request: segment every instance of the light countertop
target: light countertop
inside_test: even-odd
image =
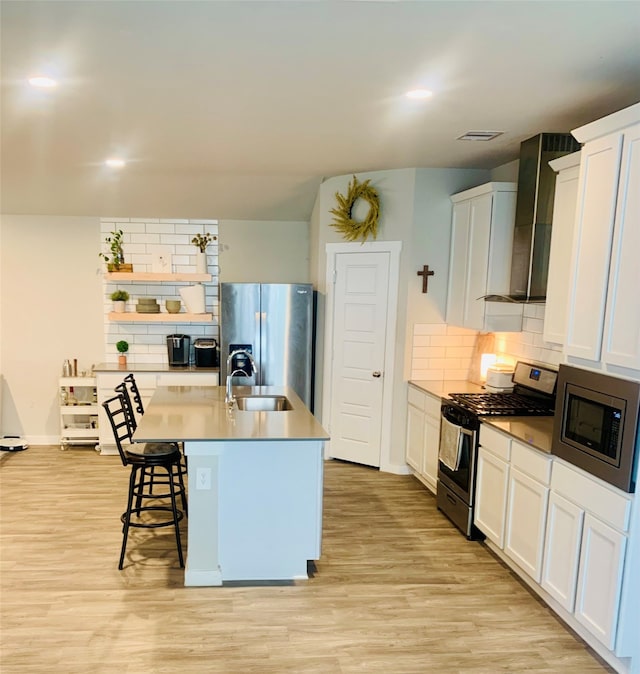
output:
[[[159,441],[205,441],[209,440],[234,441],[261,440],[328,440],[329,436],[292,389],[288,387],[256,386],[233,386],[234,395],[286,395],[294,409],[280,412],[252,412],[238,410],[236,405],[230,410],[225,402],[225,386],[159,386],[155,391],[134,435],[134,440],[140,442]]]
[[[517,416],[519,417],[481,417],[481,421],[486,424],[506,433],[517,440],[528,444],[542,452],[551,453],[554,417]],[[422,381],[410,380],[409,383],[419,388],[427,393],[441,397],[446,397],[452,393],[467,393],[486,392],[482,386],[466,381],[455,380],[449,381]]]
[[[94,371],[107,373],[118,372],[158,372],[165,373],[169,372],[188,373],[219,372],[219,367],[214,367],[210,368],[190,366],[170,366],[166,363],[150,364],[138,364],[128,363],[125,367],[116,363],[100,363],[94,366]]]
[[[550,454],[552,442],[554,418],[553,416],[541,417],[530,416],[526,417],[483,417],[482,422],[506,433],[518,440],[530,445],[542,452]]]

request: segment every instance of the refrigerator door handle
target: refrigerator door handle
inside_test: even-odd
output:
[[[260,311],[259,316],[259,326],[261,362],[260,361],[258,372],[256,375],[256,385],[267,385],[269,373],[266,371],[268,360],[267,355],[267,331],[266,327],[267,315],[267,311]]]

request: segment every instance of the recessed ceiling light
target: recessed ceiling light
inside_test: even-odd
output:
[[[115,158],[109,158],[105,160],[105,165],[111,168],[120,168],[125,167],[126,163],[123,159],[117,158],[113,157]]]
[[[491,140],[504,133],[505,132],[491,131],[469,131],[464,134],[458,137],[457,140],[482,141],[487,141]]]
[[[406,97],[412,99],[424,99],[428,98],[432,96],[433,92],[427,89],[423,88],[417,88],[412,90],[411,90],[406,93]]]
[[[57,81],[52,78],[45,76],[36,76],[29,78],[29,84],[34,87],[41,88],[52,88],[57,86]]]

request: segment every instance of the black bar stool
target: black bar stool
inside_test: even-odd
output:
[[[136,414],[140,416],[144,415],[144,407],[141,395],[139,390],[133,373],[129,373],[124,379],[122,383],[115,388],[116,392],[127,393],[126,401],[132,425],[132,433],[137,427],[137,421]],[[183,476],[187,474],[187,457],[182,452],[181,469]],[[150,477],[152,485],[154,478],[154,472],[152,468]]]
[[[185,513],[187,509],[186,495],[180,466],[181,452],[175,443],[132,443],[132,433],[129,416],[123,394],[120,393],[102,403],[112,428],[119,453],[124,466],[131,466],[128,495],[127,508],[120,518],[123,523],[123,540],[118,568],[122,570],[123,566],[129,531],[129,527],[154,528],[174,526],[180,567],[184,567],[184,563],[178,522],[183,518],[183,512],[177,509],[176,498],[180,495]],[[153,494],[146,490],[149,482],[145,482],[145,470],[157,468],[167,471],[168,494]],[[144,499],[159,499],[169,496],[170,505],[142,505]],[[163,519],[142,522],[137,519],[132,519],[132,514],[138,518],[144,513],[163,515]]]

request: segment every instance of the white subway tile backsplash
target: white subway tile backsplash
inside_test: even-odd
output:
[[[175,225],[161,222],[154,223],[150,222],[145,225],[145,231],[150,234],[173,234],[175,231]]]
[[[411,379],[441,380],[467,380],[472,362],[477,334],[475,331],[442,324],[414,324],[411,366]],[[525,306],[525,318],[522,333],[496,333],[496,352],[504,362],[514,362],[518,360],[526,360],[558,366],[562,360],[562,346],[543,342],[542,333],[544,325],[544,304],[530,304]]]
[[[208,270],[212,275],[212,282],[205,284],[206,300],[206,310],[214,316],[214,322],[207,324],[163,323],[129,322],[110,322],[107,317],[112,308],[110,293],[117,288],[126,289],[131,297],[127,305],[127,311],[135,313],[137,300],[141,297],[153,297],[157,299],[163,313],[165,299],[180,299],[179,288],[192,284],[188,282],[170,283],[142,283],[124,280],[117,283],[104,283],[104,317],[105,362],[117,362],[116,342],[125,338],[130,344],[128,358],[131,363],[167,363],[166,335],[175,333],[188,334],[194,339],[201,337],[219,338],[218,277],[218,245],[212,245],[207,248]],[[125,261],[134,265],[135,271],[151,271],[154,252],[160,247],[169,247],[172,258],[172,273],[195,273],[195,246],[190,242],[194,234],[206,232],[218,236],[218,220],[161,219],[153,218],[107,218],[101,220],[102,250],[108,254],[108,245],[103,240],[112,230],[123,229]]]

